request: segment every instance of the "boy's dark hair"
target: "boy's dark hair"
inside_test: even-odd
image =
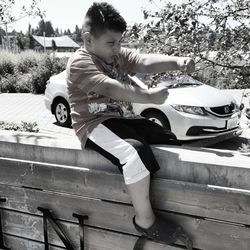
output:
[[[126,29],[127,25],[125,20],[124,19],[116,9],[111,5],[106,2],[98,2],[100,3],[95,2],[88,10],[86,14],[82,29],[82,33],[89,32],[94,36],[97,37],[107,30],[107,29],[123,33]]]

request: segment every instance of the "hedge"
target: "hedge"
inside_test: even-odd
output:
[[[58,59],[60,58],[54,58],[45,53],[41,53],[30,50],[22,52],[18,54],[3,50],[0,50],[0,92],[19,93],[27,93],[43,94],[45,90],[47,80],[53,75],[59,73],[65,69],[66,65],[68,59],[66,58]]]

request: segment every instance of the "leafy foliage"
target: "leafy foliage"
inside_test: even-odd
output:
[[[16,71],[20,72],[21,73],[27,73],[34,67],[38,66],[39,61],[42,60],[42,55],[37,53],[34,53],[34,51],[28,50],[24,52],[19,53],[21,54],[16,55]]]
[[[16,92],[16,86],[15,88],[17,78],[16,77],[15,75],[9,74],[5,76],[6,77],[1,78],[0,84],[0,88],[1,92],[14,93]]]
[[[39,94],[44,93],[46,87],[46,83],[49,78],[50,78],[53,66],[51,59],[48,57],[46,57],[45,60],[41,61],[36,69],[35,73],[34,71],[32,72],[33,84],[34,93]]]
[[[4,51],[0,51],[0,92],[23,93],[35,93],[37,94],[44,93],[47,81],[51,75],[59,73],[64,70],[66,66],[67,60],[66,58],[58,59],[60,58],[50,58],[47,54],[30,51],[25,51],[19,54],[15,54],[10,52]]]
[[[249,139],[247,143],[241,143],[243,144],[239,147],[239,151],[243,153],[250,153],[250,141]]]
[[[155,12],[144,10],[144,18],[148,21],[143,24],[136,24],[129,29],[126,37],[132,39],[132,43],[138,41],[143,51],[153,53],[160,53],[178,56],[192,56],[197,61],[197,70],[193,76],[210,84],[215,85],[219,82],[225,87],[250,87],[250,22],[250,1],[238,0],[206,0],[200,1],[188,0],[186,3],[180,4],[165,3],[164,6]],[[161,78],[163,76],[157,75]]]
[[[34,31],[33,29],[33,34],[40,36],[43,36],[44,32],[47,37],[51,37],[55,35],[55,32],[52,25],[51,21],[44,21],[43,19],[39,21],[38,26]]]
[[[15,13],[14,15],[13,10],[16,0],[0,0],[0,25],[3,24],[9,24],[17,21],[27,16],[39,16],[42,18],[44,14],[40,9],[38,6],[38,2],[41,0],[30,0],[28,5],[27,1],[26,4],[21,7],[21,9],[18,14]]]
[[[38,124],[35,122],[26,122],[22,121],[21,124],[16,123],[14,122],[10,122],[0,121],[0,129],[7,130],[19,131],[26,132],[39,132]]]
[[[1,52],[0,50],[0,78],[1,80],[1,76],[5,76],[7,74],[13,74],[15,69],[15,60],[14,62],[15,58],[11,55],[9,56],[8,57],[9,53],[5,51]]]

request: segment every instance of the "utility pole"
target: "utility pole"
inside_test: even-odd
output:
[[[7,51],[10,47],[10,45],[8,33],[8,26],[6,22],[5,25],[6,32],[7,46]]]
[[[46,54],[46,47],[45,36],[45,32],[43,32],[44,44],[44,51]]]

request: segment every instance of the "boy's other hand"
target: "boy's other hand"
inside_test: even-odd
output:
[[[167,98],[169,94],[168,89],[165,87],[156,87],[149,89],[149,94],[150,102],[156,104],[163,104]]]
[[[193,59],[189,57],[180,57],[177,62],[178,65],[180,70],[185,72],[190,73],[194,71],[195,69],[195,63]]]

